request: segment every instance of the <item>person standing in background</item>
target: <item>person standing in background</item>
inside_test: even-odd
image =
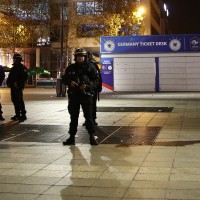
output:
[[[12,118],[11,116],[11,120],[19,121],[23,121],[27,119],[26,114],[25,106],[23,98],[23,91],[25,86],[25,82],[26,82],[28,78],[27,69],[21,62],[22,62],[22,57],[20,54],[16,53],[15,53],[13,57],[13,66],[10,71],[7,81],[7,86],[10,87],[11,91],[11,99],[13,103],[15,111],[15,114]]]
[[[0,87],[2,84],[4,80],[5,77],[5,73],[2,66],[0,65]],[[2,113],[3,115],[2,106],[0,101],[0,121],[6,120],[4,119],[4,117],[3,117]],[[0,94],[1,95],[1,94]],[[0,96],[1,97],[1,96]]]
[[[89,62],[91,62],[95,67],[98,72],[99,78],[99,80],[96,86],[95,85],[94,93],[92,99],[93,99],[92,114],[95,126],[99,125],[98,124],[96,121],[97,117],[97,99],[99,102],[99,94],[102,90],[102,78],[100,70],[95,59],[94,58],[92,53],[91,52],[87,52],[88,63]],[[83,126],[85,126],[86,121],[85,123],[84,121]]]

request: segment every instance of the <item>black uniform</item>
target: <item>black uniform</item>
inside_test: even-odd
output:
[[[24,119],[26,119],[26,113],[25,106],[23,98],[23,91],[25,84],[26,81],[28,77],[27,73],[27,69],[22,63],[18,62],[17,62],[15,63],[14,63],[12,68],[11,69],[7,80],[7,84],[11,89],[11,99],[14,105],[15,110],[15,114],[16,114],[13,118],[14,120],[18,120],[21,116]]]
[[[84,116],[86,120],[86,130],[87,128],[89,134],[91,135],[95,132],[95,128],[92,113],[92,100],[95,88],[96,85],[99,80],[98,72],[97,71],[95,67],[92,63],[79,63],[75,62],[77,63],[72,64],[67,68],[63,77],[63,83],[68,86],[68,109],[71,119],[69,131],[70,136],[75,136],[75,135],[77,131],[78,121],[80,110],[80,106],[81,104],[83,110]],[[87,84],[87,89],[84,91],[80,90],[80,86],[83,84]],[[72,88],[70,83],[73,81],[79,84],[78,85],[78,86]]]
[[[5,73],[2,66],[0,66],[0,86],[1,86],[3,82],[5,77]],[[0,120],[5,120],[2,115],[3,113],[1,103],[0,101]]]

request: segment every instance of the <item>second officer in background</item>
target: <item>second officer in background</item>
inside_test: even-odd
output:
[[[7,84],[11,91],[11,99],[14,105],[15,113],[15,114],[12,118],[11,116],[11,120],[16,120],[23,121],[27,119],[26,114],[25,104],[23,98],[23,92],[25,85],[26,82],[28,78],[27,69],[21,62],[22,62],[22,58],[21,54],[17,53],[15,53],[13,57],[13,66],[10,71],[7,81]]]
[[[95,127],[93,118],[92,113],[92,104],[93,102],[92,97],[94,93],[95,88],[99,80],[98,72],[95,67],[92,63],[87,61],[87,51],[81,48],[80,49],[76,49],[74,54],[75,58],[75,62],[67,67],[64,75],[62,79],[64,84],[67,85],[68,89],[67,94],[68,92],[68,111],[70,115],[70,119],[69,132],[68,132],[70,136],[67,140],[63,142],[63,145],[75,145],[75,136],[77,132],[79,114],[81,105],[83,111],[86,123],[86,128],[89,134],[89,140],[91,145],[99,145],[94,136],[95,131]]]
[[[92,113],[95,126],[99,125],[98,124],[96,121],[97,117],[97,99],[99,102],[99,94],[102,90],[102,78],[100,70],[96,61],[94,58],[92,53],[91,52],[87,52],[87,54],[88,62],[92,62],[90,63],[94,64],[95,67],[98,72],[99,78],[99,80],[94,90],[93,99],[93,109]],[[85,123],[84,121],[83,126],[85,126],[86,122]]]

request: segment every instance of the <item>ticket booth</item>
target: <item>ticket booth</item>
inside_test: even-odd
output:
[[[103,92],[120,91],[153,91],[157,92],[162,91],[200,91],[200,35],[195,35],[168,35],[146,36],[133,36],[101,37],[101,72],[103,80]]]

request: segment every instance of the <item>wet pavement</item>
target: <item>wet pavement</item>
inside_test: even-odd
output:
[[[68,136],[67,137],[68,128],[67,126],[47,125],[37,125],[21,124],[17,122],[9,122],[0,126],[0,141],[33,142],[39,142],[52,143],[50,142],[62,143],[62,141],[66,140]],[[130,127],[114,126],[97,126],[95,135],[98,139],[99,143],[106,144],[119,144],[136,145],[153,144],[153,143],[161,128],[159,127],[134,127],[128,126]],[[88,144],[88,136],[87,132],[84,127],[80,127],[78,132],[76,136],[76,143]]]
[[[96,136],[100,143],[98,146],[90,146],[88,135],[81,123],[85,122],[81,111],[75,146],[62,146],[62,141],[68,137],[69,116],[67,110],[67,97],[56,97],[55,89],[31,88],[25,88],[25,99],[28,119],[20,123],[11,121],[10,117],[14,115],[14,111],[9,94],[9,89],[0,89],[5,121],[0,123],[0,200],[25,200],[29,199],[40,200],[111,200],[136,200],[143,199],[148,200],[152,199],[167,200],[200,199],[200,103],[200,93],[196,92],[136,93],[127,92],[102,94],[98,106],[97,121],[99,125],[96,129]]]

